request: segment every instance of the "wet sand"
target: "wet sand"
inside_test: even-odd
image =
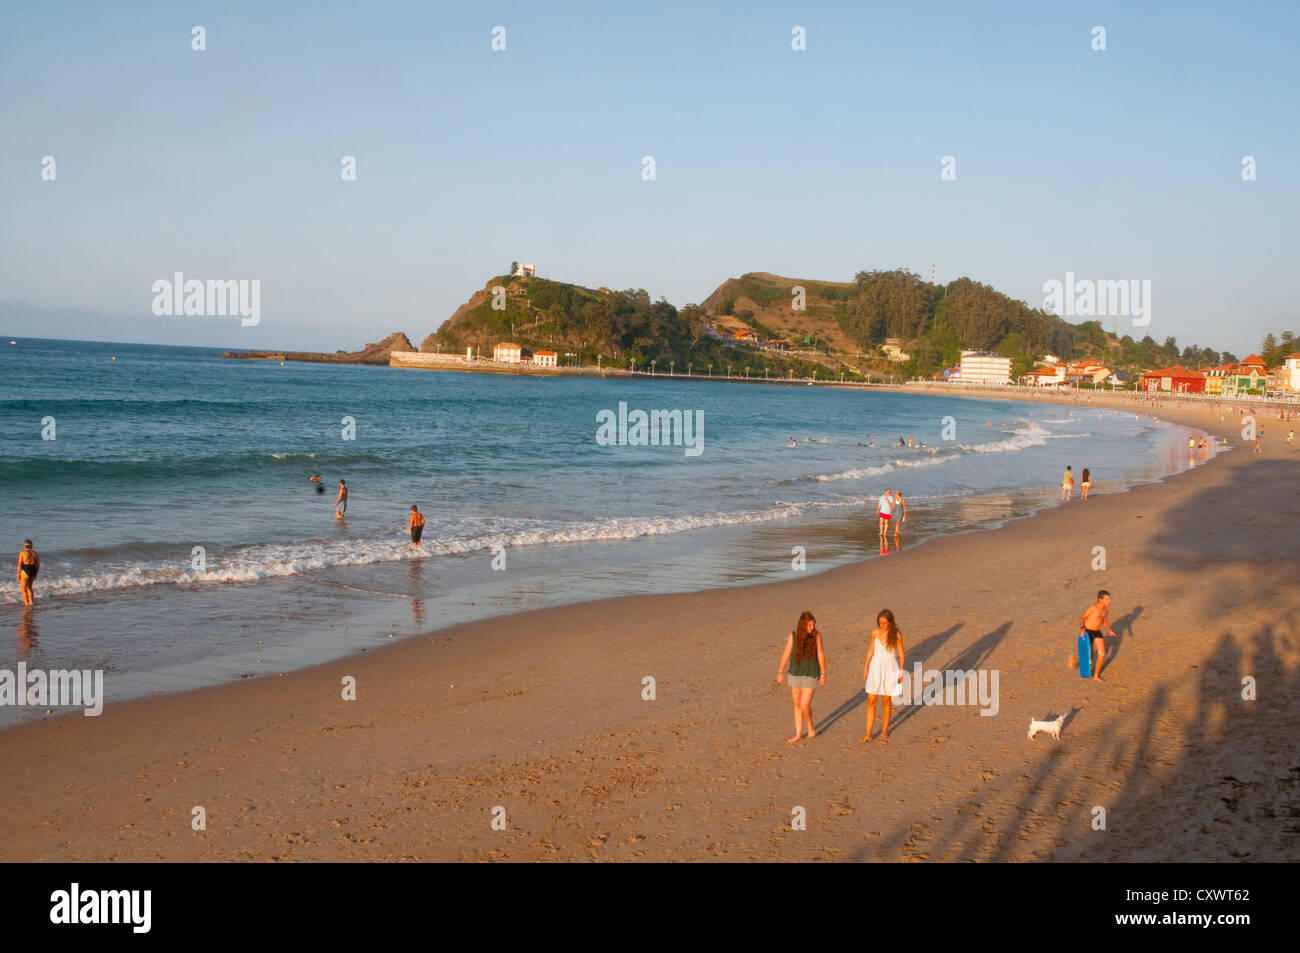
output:
[[[1300,449],[1283,445],[1286,426],[1265,414],[1264,454],[1242,447],[1238,422],[1198,408],[1161,407],[1156,415],[1225,436],[1236,449],[1160,483],[1074,502],[992,530],[937,540],[869,561],[813,575],[791,571],[789,581],[679,595],[639,596],[547,609],[445,629],[312,669],[110,706],[98,719],[66,714],[0,732],[7,781],[0,788],[0,859],[9,860],[940,860],[1284,860],[1300,858],[1300,760],[1290,736],[1300,720],[1300,587],[1295,586],[1300,517]],[[874,613],[892,608],[906,640],[909,667],[998,670],[998,714],[984,717],[977,706],[913,706],[895,714],[889,744],[859,745],[865,709],[860,673]],[[792,746],[789,690],[773,682],[784,638],[804,608],[816,612],[828,655],[829,681],[813,699],[819,737]],[[1100,685],[1069,669],[1080,614],[1103,586],[1113,592],[1111,655]],[[1026,738],[1029,719],[1067,716],[1060,741]],[[356,678],[356,701],[341,699],[344,676]],[[190,828],[195,806],[206,809],[206,831]],[[1106,569],[1094,569],[1096,546],[1105,547]],[[655,700],[643,699],[645,677],[654,678]],[[1242,699],[1245,678],[1253,679],[1256,700]],[[504,808],[505,830],[492,827],[496,808]],[[809,567],[815,570],[817,540],[808,540]],[[801,807],[807,829],[790,829]],[[864,538],[877,532],[863,513]]]

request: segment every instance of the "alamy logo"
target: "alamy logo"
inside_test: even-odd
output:
[[[174,280],[160,279],[153,283],[152,290],[155,295],[152,305],[153,315],[160,316],[241,316],[241,326],[257,326],[260,322],[260,279],[185,280],[182,272],[175,272]]]
[[[1045,282],[1041,288],[1047,296],[1043,303],[1043,310],[1061,317],[1093,317],[1112,316],[1131,317],[1133,326],[1138,327],[1149,325],[1151,317],[1151,279],[1094,280],[1088,279],[1076,280],[1074,272],[1067,272],[1064,283],[1053,278]]]
[[[130,924],[135,934],[148,933],[151,928],[151,890],[82,890],[75,881],[68,890],[56,890],[51,895],[50,922],[57,925],[76,924]]]
[[[923,670],[921,663],[916,662],[912,673],[902,669],[902,696],[894,701],[900,705],[922,704],[932,706],[979,705],[981,716],[996,715],[999,709],[998,694],[999,670]]]
[[[85,716],[97,716],[102,713],[104,697],[103,686],[104,670],[27,670],[26,662],[19,662],[16,671],[0,668],[0,705],[43,707],[83,707]]]
[[[617,413],[609,409],[598,410],[595,420],[599,424],[596,434],[596,443],[600,446],[685,446],[685,456],[699,456],[703,449],[703,410],[659,410],[628,410],[626,402],[619,402]]]

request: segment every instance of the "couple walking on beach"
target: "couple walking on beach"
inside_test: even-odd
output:
[[[887,535],[890,523],[893,522],[896,541],[898,539],[902,524],[906,518],[906,503],[900,490],[894,491],[891,499],[891,489],[887,488],[878,501],[878,508],[879,534],[882,539]]]
[[[1074,482],[1074,476],[1071,465],[1067,465],[1062,475],[1061,502],[1068,503],[1071,499]],[[1081,499],[1086,500],[1092,485],[1090,470],[1086,468],[1082,472],[1082,488]]]
[[[815,688],[826,685],[827,671],[823,642],[812,612],[805,611],[800,616],[794,631],[788,635],[776,678],[778,684],[788,678],[794,712],[795,734],[787,743],[796,744],[805,733],[811,740],[816,734],[811,705]],[[892,612],[885,608],[878,613],[875,628],[871,633],[863,669],[867,699],[866,732],[860,743],[871,741],[878,699],[882,701],[883,727],[880,739],[887,742],[892,708],[892,699],[902,694],[902,672],[905,662],[903,641]]]

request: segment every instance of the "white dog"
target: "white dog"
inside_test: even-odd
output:
[[[1028,732],[1028,739],[1033,740],[1036,734],[1040,731],[1049,733],[1053,739],[1059,741],[1060,737],[1060,731],[1063,725],[1064,715],[1060,715],[1055,720],[1047,721],[1043,721],[1031,719],[1030,726]]]

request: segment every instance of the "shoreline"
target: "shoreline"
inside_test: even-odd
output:
[[[1019,568],[1024,548],[1058,553],[1079,515],[1138,509],[1149,519],[1256,463],[1295,468],[1275,440],[1262,461],[1241,450],[1191,472],[1089,500],[1089,507],[1056,507],[993,529],[944,538],[891,560],[868,559],[802,578],[695,592],[577,603],[460,625],[285,675],[114,704],[98,718],[64,715],[0,731],[0,750],[27,766],[21,781],[3,794],[3,824],[12,859],[223,859],[722,858],[855,857],[838,836],[865,807],[843,806],[793,854],[781,846],[790,813],[748,802],[748,790],[785,791],[782,764],[802,764],[820,797],[854,802],[864,779],[837,788],[834,771],[862,765],[855,738],[839,718],[861,719],[860,686],[827,718],[826,710],[850,690],[859,642],[862,590],[885,583],[912,653],[935,663],[997,619],[978,607],[969,622],[916,608],[934,600],[934,577],[981,603],[969,566],[984,564],[991,549]],[[769,689],[781,634],[804,604],[812,606],[829,641],[831,682],[814,703],[826,738],[785,751],[790,705]],[[959,719],[938,742],[912,724],[967,711],[919,708],[897,716],[893,752],[930,753],[958,738],[977,741],[981,722],[1000,724],[1000,745],[1024,744],[1023,727],[1008,726],[1006,713],[1034,694],[1034,684],[1020,684],[1002,702],[1003,718]],[[862,842],[863,859],[967,859],[963,851],[917,850],[913,834]],[[976,836],[972,859],[1041,859],[1068,845],[1032,836],[1025,855]],[[1050,654],[1013,662],[1006,674],[1028,664],[1038,680],[1061,681],[1066,638]],[[1161,418],[1221,435],[1232,431],[1199,409],[1161,412]],[[991,655],[1007,637],[1026,638],[1011,620],[957,654]],[[1145,661],[1133,618],[1116,669]],[[505,832],[489,830],[487,792],[516,819]],[[209,833],[190,832],[186,802],[209,805]],[[1090,729],[1078,707],[1070,710],[1062,743]],[[342,702],[337,688],[344,673],[358,678],[358,702]],[[657,671],[659,699],[643,702],[641,678]],[[1118,619],[1133,602],[1124,584],[1113,583]],[[1013,600],[1035,619],[1052,612],[1018,594]],[[64,797],[68,771],[85,778],[84,791]],[[939,816],[952,813],[954,789],[937,795]],[[1075,592],[1058,630],[1089,600]],[[1265,560],[1253,569],[1256,578],[1272,578],[1279,569]],[[650,833],[610,834],[630,819]],[[1026,560],[1023,575],[1042,574],[1045,560]],[[1271,649],[1293,669],[1294,645]],[[741,812],[721,823],[715,813],[729,803]],[[726,641],[707,638],[721,618]],[[914,789],[925,772],[896,780]],[[1243,506],[1240,492],[1225,498],[1231,509]],[[903,800],[925,804],[921,790]],[[957,766],[981,756],[955,755]],[[632,622],[611,621],[620,609]],[[582,698],[577,724],[572,699]],[[1048,757],[1045,743],[1030,756]]]
[[[349,619],[345,630],[379,632],[378,636],[358,642],[335,633],[332,647],[314,643],[306,630],[289,642],[252,648],[226,655],[207,653],[188,661],[172,662],[158,669],[138,670],[127,668],[111,677],[119,694],[109,700],[110,704],[232,683],[242,679],[279,675],[349,658],[385,644],[383,636],[400,640],[425,636],[491,615],[498,620],[534,607],[573,606],[617,597],[618,592],[569,592],[532,600],[532,607],[523,607],[500,592],[480,591],[477,598],[480,609],[470,610],[473,590],[455,605],[432,599],[433,615],[449,613],[437,630],[420,626],[420,615],[431,610],[429,597],[398,596],[404,607],[409,599],[423,604],[412,627],[398,617],[405,630],[390,631],[392,616],[376,619],[375,609]],[[864,502],[856,501],[829,510],[736,524],[720,523],[690,530],[692,538],[715,536],[714,549],[719,534],[753,533],[752,544],[763,547],[816,542],[817,553],[805,572],[810,575],[899,552],[892,541],[886,553],[856,543]],[[995,530],[1017,520],[1023,520],[1056,505],[1034,486],[1009,489],[986,488],[956,501],[941,502],[912,494],[909,505],[916,514],[902,540],[907,549],[959,534]],[[768,583],[782,575],[782,569],[736,564],[725,573],[726,580],[704,568],[698,553],[693,561],[705,575],[677,574],[671,582],[657,581],[653,593],[678,594]],[[1182,471],[1170,468],[1168,472],[1110,479],[1101,483],[1105,493],[1126,492],[1138,485],[1166,480]],[[41,717],[33,709],[16,718],[0,718],[0,732],[11,730]],[[625,538],[577,545],[643,546],[641,538]],[[509,610],[494,615],[488,608],[497,599],[505,599]],[[961,517],[957,512],[972,509],[979,511],[979,517]],[[726,553],[714,552],[714,562],[728,558]],[[56,605],[60,597],[46,597],[41,601]],[[544,552],[529,552],[533,559],[545,559]],[[729,546],[745,546],[744,542],[734,537]],[[395,596],[362,589],[372,595]],[[737,549],[732,555],[745,562]],[[285,581],[278,576],[264,582]]]

